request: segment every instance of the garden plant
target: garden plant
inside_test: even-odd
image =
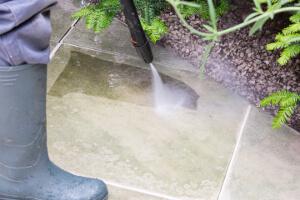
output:
[[[181,13],[180,8],[182,5],[196,8],[202,7],[198,3],[176,0],[166,0],[171,4],[184,26],[189,29],[192,33],[202,37],[208,40],[216,41],[221,36],[238,30],[245,27],[252,25],[252,27],[249,34],[251,35],[262,29],[265,23],[269,20],[274,19],[274,15],[285,12],[290,13],[293,15],[290,19],[293,24],[283,30],[282,33],[277,35],[275,42],[268,45],[267,49],[271,50],[278,49],[284,49],[278,61],[279,63],[283,65],[300,53],[300,23],[299,25],[300,17],[300,6],[299,1],[291,0],[252,0],[255,6],[252,13],[241,23],[224,30],[218,30],[217,23],[217,15],[213,0],[207,0],[210,20],[208,24],[202,25],[208,32],[204,32],[197,30],[193,27],[185,20],[185,16]],[[296,93],[285,91],[280,91],[270,95],[261,101],[261,105],[263,107],[272,105],[279,106],[279,111],[273,121],[273,127],[278,128],[287,122],[297,107],[297,105],[300,101],[300,96]],[[210,48],[208,48],[209,52]]]
[[[206,40],[212,41],[207,47],[204,53],[204,60],[206,60],[216,41],[223,35],[237,31],[245,27],[251,26],[249,35],[252,35],[261,30],[268,20],[274,20],[274,16],[281,13],[285,13],[291,15],[290,20],[291,24],[278,33],[274,41],[266,46],[266,49],[270,51],[278,50],[282,50],[277,62],[282,66],[288,63],[295,57],[300,54],[300,0],[253,0],[253,12],[246,17],[243,22],[222,30],[218,30],[218,18],[230,9],[230,0],[197,0],[193,1],[171,0],[135,0],[140,15],[142,24],[150,40],[155,43],[169,31],[164,22],[159,17],[160,13],[166,9],[174,9],[181,22],[191,33],[201,37]],[[87,28],[92,29],[97,33],[110,25],[113,19],[120,11],[120,5],[119,0],[103,0],[100,2],[90,0],[84,8],[74,14],[75,18],[85,17]],[[276,128],[280,127],[288,121],[299,104],[300,100],[300,95],[296,93],[284,90],[276,92],[267,97],[261,101],[261,106],[279,106],[279,110],[273,122],[273,127]],[[204,31],[195,28],[188,22],[187,17],[195,14],[199,15],[202,19],[206,19],[206,23],[202,24]]]

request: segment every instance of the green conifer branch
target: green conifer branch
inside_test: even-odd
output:
[[[287,123],[293,114],[297,107],[297,106],[300,102],[300,95],[296,93],[290,92],[285,90],[283,91],[276,92],[265,98],[260,103],[262,107],[271,106],[279,106],[279,110],[273,121],[273,128],[280,128],[283,124]]]

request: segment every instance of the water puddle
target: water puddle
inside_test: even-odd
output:
[[[51,89],[49,95],[61,97],[71,93],[80,93],[92,96],[98,96],[132,103],[140,105],[151,106],[155,106],[153,99],[152,76],[151,70],[143,69],[123,64],[108,62],[89,55],[74,51],[71,53],[71,57],[67,65]],[[161,75],[162,80],[169,91],[176,91],[176,93],[185,98],[180,102],[181,106],[192,109],[197,107],[198,94],[194,90],[184,83],[166,75]],[[178,96],[169,96],[173,98],[174,102],[178,102]],[[160,91],[163,93],[167,91]]]

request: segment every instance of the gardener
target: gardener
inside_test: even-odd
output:
[[[47,70],[46,66],[49,61],[49,44],[51,29],[49,15],[50,13],[49,8],[55,4],[55,0],[0,0],[0,113],[0,199],[14,199],[22,200],[26,199],[45,200],[103,200],[107,198],[107,190],[105,185],[102,181],[80,177],[71,174],[64,171],[53,164],[48,157],[46,137],[46,84]]]

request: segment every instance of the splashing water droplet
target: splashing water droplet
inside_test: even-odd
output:
[[[184,104],[185,100],[185,97],[180,91],[172,90],[173,89],[167,86],[169,85],[164,84],[155,66],[151,63],[150,62],[151,71],[152,69],[153,81],[153,87],[154,103],[156,111],[160,114],[168,114],[170,111],[180,107]]]

